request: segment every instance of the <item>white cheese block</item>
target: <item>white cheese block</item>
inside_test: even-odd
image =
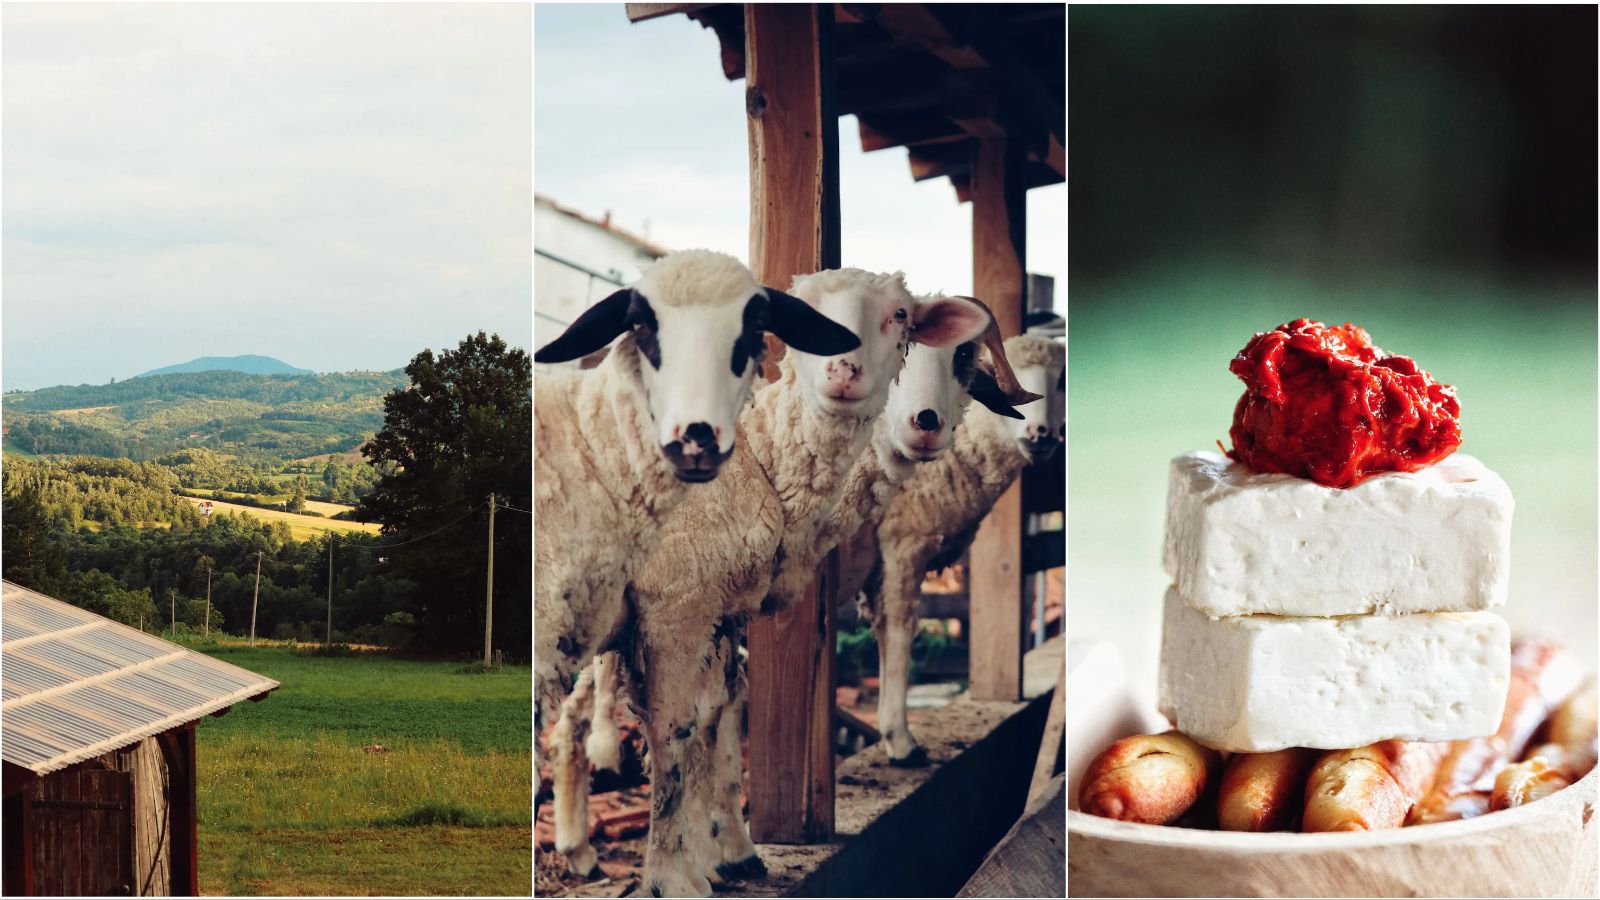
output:
[[[1178,730],[1213,748],[1237,752],[1266,752],[1295,746],[1342,750],[1388,739],[1447,741],[1483,737],[1498,730],[1508,687],[1510,667],[1509,627],[1494,613],[1479,612],[1319,618],[1260,615],[1211,619],[1186,605],[1170,588],[1165,601],[1160,670],[1160,708]]]
[[[1170,470],[1164,565],[1185,602],[1212,617],[1269,613],[1294,617],[1483,610],[1506,602],[1513,498],[1505,482],[1476,459],[1459,453],[1416,473],[1384,473],[1348,489],[1331,488],[1295,476],[1255,473],[1217,453],[1197,452],[1174,458]]]

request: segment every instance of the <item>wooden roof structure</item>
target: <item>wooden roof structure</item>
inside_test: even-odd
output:
[[[979,141],[1003,136],[1022,149],[1025,162],[1019,174],[1025,189],[1063,182],[1065,169],[1065,4],[945,4],[833,4],[833,57],[837,115],[855,114],[863,152],[905,148],[913,181],[948,178],[961,202],[969,202]],[[680,13],[714,31],[720,39],[722,72],[731,81],[746,77],[745,17],[742,4],[629,3],[626,11],[633,22]]]
[[[744,79],[750,174],[750,269],[763,284],[784,286],[798,275],[841,266],[839,116],[855,114],[864,151],[905,147],[913,180],[950,179],[958,201],[972,203],[973,295],[986,301],[1003,336],[1021,334],[1027,289],[1027,190],[1065,180],[1065,4],[626,4],[631,22],[682,13],[718,34],[723,75]],[[757,617],[747,625],[750,834],[760,843],[816,843],[834,838],[834,624],[840,553],[834,548],[809,588],[782,616]],[[1023,643],[1023,485],[1014,483],[985,517],[970,550],[970,618],[970,695],[977,700],[1010,702],[1021,698]]]
[[[0,649],[0,751],[5,764],[40,776],[96,757],[205,716],[220,714],[241,700],[258,700],[279,686],[277,682],[12,583],[3,582],[3,643]]]

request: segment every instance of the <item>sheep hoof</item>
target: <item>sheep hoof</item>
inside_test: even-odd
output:
[[[736,862],[720,864],[717,868],[717,874],[727,881],[740,880],[759,879],[765,877],[767,873],[766,865],[757,854],[753,854],[743,860]]]
[[[925,748],[918,746],[902,758],[889,757],[891,767],[902,768],[917,768],[926,767],[930,762]]]
[[[596,851],[591,845],[586,844],[581,847],[565,851],[567,856],[567,869],[571,875],[590,881],[595,880],[603,875],[598,865],[598,855]]]

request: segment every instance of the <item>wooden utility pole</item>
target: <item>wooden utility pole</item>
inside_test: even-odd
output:
[[[1023,519],[1019,479],[1003,494],[980,526],[969,553],[968,591],[970,604],[969,677],[972,698],[982,700],[1013,701],[1021,699],[1024,622],[1022,596],[1021,550]],[[1021,154],[1004,136],[981,139],[971,177],[974,281],[974,295],[990,305],[1003,336],[1020,334],[1025,280],[1026,197]]]
[[[762,283],[786,290],[795,276],[839,266],[838,122],[833,103],[832,4],[745,4],[746,103],[751,173],[750,266]],[[749,627],[750,828],[757,842],[802,843],[830,840],[834,830],[834,772],[833,735],[834,673],[833,594],[837,584],[837,553],[832,553],[805,597],[783,613],[751,620]]]
[[[206,601],[206,608],[204,616],[204,637],[209,638],[209,617],[211,606],[211,587],[212,569],[208,565],[207,572]]]
[[[327,621],[325,637],[325,647],[331,648],[331,630],[333,583],[333,566],[334,538],[330,532],[328,539],[329,555],[327,595]]]
[[[493,593],[494,561],[494,530],[496,506],[496,496],[491,492],[489,499],[486,593],[486,608],[484,642],[484,655],[483,664],[487,667],[492,664],[492,651]]]
[[[260,575],[262,562],[262,552],[259,550],[257,554],[258,560],[255,579],[255,585],[252,603],[251,621],[250,630],[250,644],[254,645],[256,638],[256,625],[259,594]]]

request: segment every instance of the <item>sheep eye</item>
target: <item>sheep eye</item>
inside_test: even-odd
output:
[[[895,319],[902,322],[906,320],[908,315],[907,310],[902,308],[896,310],[895,315]]]

